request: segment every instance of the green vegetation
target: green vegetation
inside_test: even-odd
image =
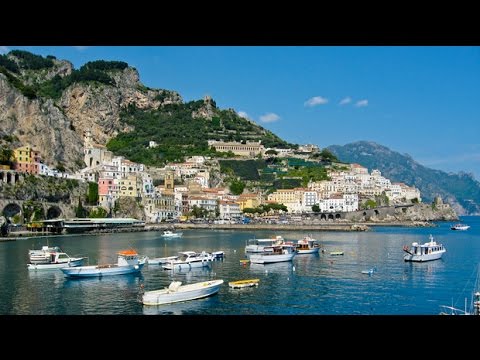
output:
[[[103,71],[116,70],[123,70],[129,66],[126,62],[118,61],[110,61],[98,60],[96,61],[92,61],[88,62],[81,67],[80,70],[84,69],[97,70]]]
[[[418,204],[419,203],[419,199],[417,198],[413,198],[412,200],[411,198],[411,203],[414,204]]]
[[[9,52],[9,55],[12,55],[16,57],[20,60],[20,64],[21,68],[33,70],[37,70],[45,68],[49,68],[54,66],[52,59],[48,58],[44,58],[41,56],[33,54],[27,51],[19,50],[13,50]]]
[[[87,210],[83,207],[82,202],[80,196],[79,198],[78,205],[75,209],[75,216],[79,218],[85,218],[87,215]]]
[[[278,179],[273,182],[273,187],[276,189],[291,189],[295,188],[300,187],[302,183],[302,179],[282,178]]]
[[[263,214],[271,212],[288,212],[288,211],[287,207],[283,204],[271,203],[273,204],[263,204],[256,208],[245,208],[243,209],[243,213],[248,214]]]
[[[87,201],[89,205],[96,205],[98,202],[99,195],[98,192],[98,183],[90,182],[88,184],[88,188]]]
[[[362,205],[362,209],[372,209],[377,207],[377,203],[374,200],[370,199],[368,200],[364,203]]]
[[[192,114],[205,106],[203,99],[182,104],[169,104],[161,106],[158,110],[146,110],[138,109],[133,105],[128,106],[121,114],[121,121],[135,128],[135,133],[122,133],[109,141],[106,148],[118,155],[122,155],[133,161],[143,163],[150,166],[161,166],[170,161],[183,161],[186,156],[199,155],[221,157],[233,156],[232,153],[218,153],[208,146],[207,140],[216,138],[227,141],[235,141],[248,140],[249,134],[263,134],[261,140],[273,143],[287,144],[274,135],[267,132],[258,126],[238,116],[234,111],[213,109],[215,116],[210,120],[197,117],[193,119]],[[147,148],[149,141],[155,141],[159,145],[154,148]]]
[[[305,187],[309,181],[317,181],[330,180],[326,168],[318,165],[314,167],[303,167],[299,168],[289,169],[288,173],[284,176],[289,177],[298,177],[302,178],[301,185]]]
[[[242,194],[245,187],[245,183],[239,180],[232,180],[230,183],[229,188],[230,186],[230,191],[231,191],[233,195],[238,195]]]
[[[3,165],[8,165],[12,166],[13,165],[14,151],[8,147],[3,145],[1,145],[0,148],[0,164]]]
[[[15,73],[19,73],[19,69],[17,64],[12,60],[7,57],[6,55],[0,55],[0,67],[2,67],[11,72]]]
[[[101,207],[99,207],[92,209],[89,213],[89,218],[106,218],[108,214],[108,213],[105,209]]]
[[[7,78],[8,82],[17,89],[25,96],[30,99],[35,99],[36,97],[36,93],[34,89],[30,86],[26,85],[20,80],[6,69],[5,67],[1,66],[0,67],[0,73],[4,74]]]
[[[219,160],[220,170],[222,173],[231,174],[244,180],[259,180],[260,178],[258,170],[266,168],[266,164],[264,160]]]
[[[320,212],[320,208],[318,204],[316,204],[312,206],[312,211],[316,213],[319,213]]]

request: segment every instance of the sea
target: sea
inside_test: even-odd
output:
[[[466,216],[460,220],[472,227],[466,231],[450,230],[451,222],[437,222],[434,227],[374,227],[367,232],[195,230],[184,230],[181,238],[164,239],[159,231],[92,235],[72,235],[26,238],[0,243],[0,315],[272,315],[438,315],[447,305],[469,310],[476,285],[480,255],[480,217]],[[90,265],[116,262],[116,252],[133,247],[139,254],[155,257],[176,255],[180,251],[225,251],[225,259],[214,262],[207,268],[184,271],[167,271],[156,265],[145,265],[141,274],[109,276],[101,278],[67,279],[60,270],[28,271],[28,249],[40,249],[43,245],[58,246],[71,256],[86,256]],[[249,239],[273,237],[280,234],[287,240],[297,240],[309,235],[319,241],[323,251],[316,255],[298,255],[290,262],[262,265],[239,262],[245,258],[244,247]],[[174,280],[187,284],[211,279],[223,279],[224,283],[218,293],[208,298],[161,306],[145,306],[140,302],[142,292],[166,287]],[[427,242],[430,234],[448,250],[441,259],[423,263],[404,262],[402,246]],[[258,288],[230,289],[227,282],[253,278],[260,280]],[[340,257],[329,254],[335,251],[344,252]],[[376,269],[370,275],[361,272],[370,269]]]

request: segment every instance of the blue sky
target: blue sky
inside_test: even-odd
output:
[[[291,143],[314,143],[322,147],[335,144],[341,145],[360,140],[374,141],[401,153],[406,153],[425,166],[450,172],[466,171],[480,180],[480,47],[447,47],[419,46],[386,47],[380,46],[316,46],[308,47],[282,46],[278,47],[260,46],[247,47],[219,46],[134,46],[130,47],[106,46],[78,47],[0,46],[1,54],[13,49],[23,49],[42,55],[51,55],[71,61],[76,69],[88,61],[101,59],[125,61],[139,70],[141,80],[146,86],[178,91],[185,101],[200,99],[207,94],[212,96],[220,108],[233,108]]]

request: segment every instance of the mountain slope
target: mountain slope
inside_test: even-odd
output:
[[[132,160],[159,166],[169,160],[178,160],[182,156],[192,154],[196,151],[211,152],[206,142],[209,138],[231,140],[243,139],[260,140],[266,145],[288,145],[269,131],[246,119],[240,117],[234,110],[219,110],[212,99],[195,101],[184,104],[180,95],[174,91],[148,88],[140,82],[137,70],[120,61],[94,61],[86,63],[79,69],[75,69],[69,61],[57,59],[53,56],[44,57],[24,51],[15,50],[5,55],[0,55],[0,138],[10,138],[10,148],[28,144],[39,150],[46,165],[74,171],[84,167],[83,158],[83,132],[89,130],[98,145],[107,145],[111,139],[109,149]],[[153,150],[148,147],[149,141],[155,141],[160,145]]]
[[[454,174],[428,168],[416,162],[411,156],[393,151],[386,147],[373,142],[361,141],[342,146],[334,145],[328,147],[341,161],[359,164],[366,167],[370,170],[379,169],[385,177],[389,178],[393,182],[400,182],[417,187],[421,192],[423,202],[432,202],[435,196],[440,196],[445,202],[450,204],[459,215],[470,214],[480,214],[480,183],[474,179],[473,175],[464,173]]]

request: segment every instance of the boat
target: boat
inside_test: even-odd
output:
[[[179,252],[179,258],[175,260],[172,260],[162,265],[163,269],[170,270],[182,270],[189,269],[197,267],[204,267],[209,265],[212,260],[213,262],[213,256],[209,253],[202,251],[201,253],[197,253],[192,251],[186,251],[184,252]]]
[[[291,261],[296,254],[294,246],[290,245],[281,245],[277,246],[265,247],[263,253],[256,253],[249,255],[250,263],[262,264],[280,262]]]
[[[429,238],[429,242],[423,244],[419,244],[416,242],[412,243],[412,249],[405,245],[402,249],[407,253],[403,256],[405,261],[411,261],[420,262],[436,260],[441,258],[446,251],[445,247],[441,244],[437,244],[432,235],[430,233]]]
[[[65,267],[61,269],[65,276],[74,278],[91,277],[98,277],[114,275],[119,275],[139,273],[142,269],[146,261],[146,257],[140,257],[136,251],[131,249],[129,250],[124,250],[117,253],[118,256],[116,264],[109,264],[88,266],[70,267]]]
[[[344,252],[342,251],[334,251],[329,253],[331,254],[329,255],[334,256],[340,256],[344,255]]]
[[[142,303],[145,305],[158,305],[167,304],[191,300],[207,297],[217,293],[224,281],[222,279],[218,280],[205,281],[184,285],[179,281],[172,281],[169,286],[163,289],[150,291],[145,292],[142,297]]]
[[[457,223],[459,224],[456,224],[452,225],[450,229],[453,230],[457,230],[464,231],[469,229],[470,227],[469,225],[465,224]]]
[[[147,260],[146,260],[149,265],[162,265],[174,260],[178,260],[178,256],[168,256],[170,257],[165,257],[151,258],[147,258]]]
[[[369,270],[362,270],[361,273],[363,274],[372,275],[377,270],[376,267],[372,267],[374,268],[370,268]]]
[[[183,232],[174,232],[170,230],[167,230],[163,231],[162,237],[169,238],[174,238],[181,237],[183,234]]]
[[[296,250],[297,254],[310,254],[319,253],[320,247],[316,240],[310,237],[310,236],[306,236],[302,239],[298,241],[296,245]]]
[[[211,253],[211,254],[213,258],[213,260],[223,260],[225,256],[225,252],[223,251],[215,251]]]
[[[71,257],[56,246],[55,247],[43,246],[41,250],[29,250],[29,259],[30,261],[27,265],[28,270],[38,270],[59,269],[63,267],[75,267],[83,265],[85,257]]]
[[[245,253],[261,253],[263,252],[265,247],[279,246],[283,244],[284,243],[284,239],[283,237],[278,235],[272,238],[254,239],[249,239],[248,241],[248,245],[246,245],[245,249]]]
[[[237,289],[249,287],[258,286],[259,284],[260,279],[248,279],[244,280],[241,280],[230,282],[228,284],[230,288]]]

